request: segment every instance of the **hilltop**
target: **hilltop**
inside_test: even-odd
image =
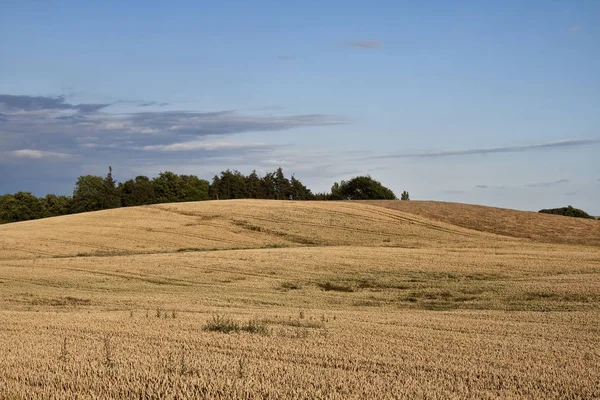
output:
[[[579,244],[600,246],[600,225],[597,221],[524,211],[459,203],[431,201],[381,201],[366,201],[362,203],[378,206],[461,227],[482,232],[486,232],[510,237],[531,239],[535,241],[547,243]]]
[[[305,202],[258,200],[230,200],[164,204],[99,211],[10,224],[0,226],[0,259],[14,259],[48,257],[120,255],[207,250],[275,248],[306,246],[444,247],[470,247],[497,241],[510,241],[516,238],[526,238],[541,242],[571,244],[600,245],[600,225],[597,221],[575,219],[558,216],[455,203],[412,201],[328,202]]]
[[[414,215],[356,202],[314,202],[255,200],[230,200],[164,204],[106,210],[9,224],[0,226],[0,259],[19,259],[45,257],[91,256],[144,254],[148,253],[317,246],[427,247],[432,246],[473,246],[479,242],[491,240],[491,235]]]

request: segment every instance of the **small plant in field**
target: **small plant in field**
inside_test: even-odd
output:
[[[266,336],[270,334],[270,330],[266,324],[257,320],[254,319],[249,321],[246,324],[241,327],[241,330],[250,333],[258,334]]]
[[[173,310],[172,311],[171,317],[174,319],[176,318],[176,312],[177,311]]]
[[[146,318],[149,318],[149,311],[147,308],[146,313]]]
[[[244,358],[240,358],[238,364],[238,376],[240,379],[244,377],[245,375],[246,363],[247,363],[245,359]]]
[[[104,359],[104,364],[108,367],[112,367],[114,364],[114,359],[111,341],[111,335],[107,333],[103,336]]]
[[[160,308],[157,308],[156,311],[156,317],[159,318],[161,317],[161,312]]]
[[[181,352],[180,365],[180,373],[181,375],[185,375],[188,371],[185,358],[185,350],[182,346]]]
[[[301,310],[299,314],[299,318],[302,319],[304,319],[305,315],[303,310]]]
[[[130,318],[133,318],[134,316],[134,311],[132,310],[130,310]]]
[[[225,333],[238,332],[240,328],[239,324],[231,318],[223,315],[214,315],[205,325],[203,329],[206,331],[219,332]]]
[[[302,329],[298,329],[294,330],[294,332],[293,337],[297,339],[304,339],[308,338],[309,334],[309,330],[306,328],[300,328]]]
[[[253,319],[242,325],[241,325],[236,321],[229,317],[221,315],[214,315],[208,323],[202,328],[206,331],[209,331],[227,333],[233,333],[242,331],[254,334],[269,335],[270,331],[267,324],[258,320]]]
[[[61,349],[59,359],[64,362],[66,362],[68,357],[68,350],[67,343],[67,339],[68,338],[64,337],[61,345]]]

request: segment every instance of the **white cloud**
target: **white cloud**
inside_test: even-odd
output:
[[[39,160],[43,159],[56,160],[70,160],[76,157],[70,154],[38,150],[28,149],[22,149],[8,152],[8,155],[14,158],[23,159],[32,159]]]
[[[171,144],[165,145],[152,145],[143,147],[143,150],[152,151],[169,151],[173,152],[180,151],[187,151],[202,150],[206,151],[225,150],[248,149],[263,149],[270,146],[264,143],[236,143],[224,141],[218,142],[208,142],[196,140]]]

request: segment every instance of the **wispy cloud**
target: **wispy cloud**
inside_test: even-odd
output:
[[[525,187],[533,188],[544,187],[551,187],[564,184],[569,183],[569,179],[561,179],[559,180],[547,182],[542,182],[526,184]]]
[[[494,190],[501,190],[507,188],[504,186],[492,186],[481,184],[479,184],[474,186],[476,189],[480,189],[489,190],[487,189]]]
[[[152,106],[161,107],[167,106],[171,103],[161,102],[163,103],[159,102],[152,101],[150,102],[143,102],[139,104],[138,103],[138,107],[150,107]]]
[[[164,145],[145,146],[142,150],[151,151],[165,151],[169,152],[182,151],[194,151],[198,150],[211,151],[227,149],[228,150],[265,150],[273,148],[273,146],[262,143],[239,143],[223,141],[215,142],[207,142],[199,140],[195,140],[193,141],[175,143]]]
[[[30,143],[52,143],[52,147],[44,150],[53,151],[66,148],[89,149],[106,149],[111,148],[123,151],[134,149],[152,149],[166,151],[191,150],[226,149],[229,145],[225,145],[226,139],[217,145],[208,145],[204,142],[192,142],[203,137],[231,135],[253,132],[280,132],[296,128],[336,125],[349,123],[347,119],[324,114],[280,115],[267,111],[244,114],[231,110],[211,112],[185,111],[158,111],[134,112],[117,114],[98,109],[94,111],[91,105],[70,105],[64,101],[64,97],[44,98],[22,96],[0,95],[0,106],[2,110],[0,151],[11,151],[16,149],[29,148]]]
[[[75,156],[70,154],[30,149],[22,149],[6,152],[9,157],[20,159],[30,159],[39,160],[43,159],[52,160],[71,160],[75,158]]]
[[[343,47],[352,47],[362,49],[377,49],[382,47],[383,46],[382,42],[375,40],[354,40],[356,41],[352,41],[341,43],[342,48]]]
[[[92,112],[97,111],[110,105],[111,104],[70,104],[66,102],[64,96],[51,97],[37,96],[16,95],[0,94],[0,110],[9,111],[31,111],[54,110],[70,110],[84,112]]]
[[[448,150],[440,150],[416,152],[399,153],[395,153],[373,156],[373,158],[430,158],[469,155],[477,155],[497,153],[506,153],[519,152],[544,149],[572,147],[581,146],[592,145],[600,143],[600,139],[570,139],[566,140],[527,145],[513,146],[487,147],[466,149]]]

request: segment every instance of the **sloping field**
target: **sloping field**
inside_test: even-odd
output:
[[[297,399],[453,398],[462,399],[502,398],[587,399],[600,397],[600,250],[595,246],[545,243],[482,232],[375,205],[344,202],[224,201],[159,205],[99,212],[0,226],[0,398],[120,399],[124,398]]]
[[[360,203],[373,205],[395,210],[405,213],[478,231],[519,238],[528,238],[540,242],[578,244],[600,246],[600,221],[529,212],[476,205],[457,203],[430,201],[414,201],[365,201]]]
[[[200,250],[239,249],[317,245],[322,246],[342,245],[349,246],[395,246],[404,247],[450,245],[473,245],[482,240],[489,240],[489,235],[416,216],[356,203],[308,202],[282,202],[262,200],[235,200],[168,204],[101,211],[4,225],[0,225],[0,259],[130,254]]]

